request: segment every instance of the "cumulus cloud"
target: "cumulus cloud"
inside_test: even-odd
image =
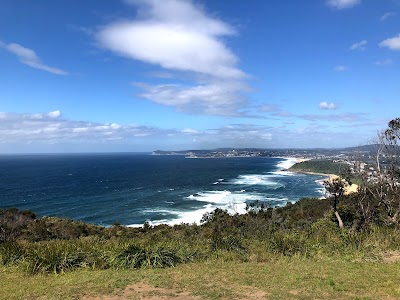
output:
[[[59,110],[55,110],[57,111],[52,111],[47,114],[47,116],[51,117],[52,118],[57,118],[61,116],[61,111]]]
[[[58,151],[65,151],[65,145],[80,145],[73,151],[85,151],[90,148],[96,151],[104,151],[104,149],[133,149],[126,145],[146,145],[146,151],[153,150],[160,147],[176,149],[232,147],[293,147],[293,144],[297,147],[328,147],[339,146],[335,142],[354,144],[354,137],[360,138],[360,132],[355,137],[348,133],[344,134],[332,129],[331,123],[335,122],[337,128],[347,123],[352,128],[356,126],[371,126],[370,121],[362,114],[349,113],[326,115],[296,115],[295,118],[313,122],[299,127],[295,120],[277,127],[265,125],[245,124],[231,124],[220,127],[205,129],[188,128],[178,129],[164,129],[138,125],[126,125],[114,123],[103,123],[64,119],[61,113],[53,112],[37,114],[24,114],[0,112],[0,152],[15,145],[15,150],[33,152],[38,149],[48,153],[50,149],[58,149]],[[150,140],[154,149],[148,147]],[[315,121],[326,121],[328,125]]]
[[[361,0],[327,0],[326,2],[328,6],[329,6],[336,9],[344,9],[351,8],[361,3]]]
[[[179,111],[196,114],[235,116],[243,115],[242,107],[246,105],[246,101],[242,91],[246,89],[241,82],[224,81],[207,84],[201,84],[194,86],[188,86],[176,84],[170,84],[150,85],[142,83],[135,83],[136,86],[139,86],[144,90],[139,96],[155,103],[174,107]]]
[[[337,108],[335,104],[334,103],[330,103],[323,101],[324,102],[320,102],[319,107],[324,110],[333,110]]]
[[[385,47],[390,49],[391,50],[400,50],[400,33],[399,35],[392,38],[389,38],[382,41],[379,45],[381,47]]]
[[[191,128],[186,128],[181,131],[183,133],[191,134],[195,134],[199,133],[199,131]]]
[[[349,70],[351,69],[347,66],[341,65],[337,65],[339,66],[334,67],[334,71],[339,72],[344,72]]]
[[[121,125],[114,123],[99,123],[83,121],[75,121],[62,118],[59,110],[38,114],[24,114],[0,112],[0,143],[31,142],[51,144],[68,141],[78,141],[87,143],[94,142],[108,142],[125,140],[131,138],[155,135],[164,135],[167,131],[152,128],[144,126],[130,125]]]
[[[161,1],[153,0],[128,0],[124,2],[138,7],[138,14],[135,19],[119,21],[106,25],[96,34],[97,40],[102,47],[122,56],[157,66],[168,71],[169,79],[173,77],[170,72],[177,72],[184,73],[187,78],[195,78],[193,85],[169,84],[152,85],[148,84],[138,84],[144,91],[139,95],[146,99],[164,105],[176,107],[178,111],[193,113],[213,115],[237,115],[240,107],[245,104],[243,94],[247,89],[245,81],[248,76],[238,68],[238,58],[225,44],[224,38],[237,34],[229,24],[208,15],[201,7],[197,6],[190,0],[165,0]]]
[[[251,145],[261,147],[266,145],[265,143],[271,140],[273,136],[269,127],[245,124],[234,124],[211,129],[201,130],[190,128],[185,128],[180,130],[172,129],[165,129],[136,125],[124,125],[113,123],[100,123],[84,121],[70,120],[61,117],[61,113],[55,113],[25,114],[0,112],[0,142],[3,146],[12,145],[29,145],[26,151],[33,151],[35,146],[42,145],[45,150],[52,145],[60,145],[58,149],[63,149],[61,145],[70,144],[79,144],[82,151],[94,144],[103,145],[107,148],[111,145],[126,145],[133,141],[139,143],[145,139],[152,139],[157,141],[156,145],[160,146],[160,139],[163,144],[176,146],[178,141],[185,147],[195,146],[220,147],[228,146],[239,147],[247,147]],[[101,151],[103,146],[99,146],[96,150]]]
[[[33,50],[22,46],[22,45],[15,43],[11,43],[7,44],[3,42],[0,42],[0,47],[1,47],[17,56],[20,62],[31,67],[58,75],[68,75],[68,72],[61,69],[52,67],[44,64]]]
[[[384,21],[391,17],[395,16],[397,14],[394,12],[389,12],[385,13],[385,14],[381,16],[380,21]]]
[[[351,45],[349,49],[352,50],[357,50],[364,51],[366,49],[367,41],[368,40],[363,40],[359,42],[357,42]]]

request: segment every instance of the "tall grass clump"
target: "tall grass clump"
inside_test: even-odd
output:
[[[145,258],[145,250],[135,244],[129,244],[122,247],[124,248],[114,250],[115,252],[109,254],[109,266],[117,269],[121,269],[140,268]]]
[[[278,254],[282,254],[286,256],[300,255],[309,256],[311,255],[311,248],[308,240],[303,233],[292,230],[293,231],[277,231],[271,234],[271,235],[267,241],[269,248],[273,253]]]
[[[10,265],[18,263],[24,256],[25,252],[24,249],[19,243],[15,242],[8,242],[0,244],[0,264],[3,265]]]
[[[26,269],[30,274],[45,273],[55,273],[53,274],[63,273],[68,270],[72,270],[81,267],[85,265],[85,254],[77,245],[77,244],[70,241],[65,241],[56,240],[52,241],[31,244],[26,250],[25,259],[24,258]]]
[[[110,267],[118,269],[135,269],[144,267],[159,268],[172,267],[181,262],[180,258],[173,249],[165,248],[161,246],[143,247],[133,243],[124,245],[121,249],[116,249],[114,253],[109,254],[109,263]]]

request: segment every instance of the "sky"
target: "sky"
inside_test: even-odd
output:
[[[270,0],[112,0],[106,1],[90,0],[80,1],[58,0],[0,0],[0,153],[115,152],[138,152],[158,150],[213,149],[218,147],[301,148],[336,148],[362,145],[372,142],[389,121],[400,116],[400,0]]]

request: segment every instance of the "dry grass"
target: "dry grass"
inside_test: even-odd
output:
[[[379,261],[349,261],[339,258],[307,258],[274,256],[262,263],[252,262],[224,261],[217,259],[202,262],[179,265],[178,267],[165,269],[115,270],[79,270],[60,275],[27,275],[19,270],[9,268],[0,270],[0,280],[2,287],[0,294],[0,299],[79,299],[83,297],[87,299],[232,299],[400,299],[400,265],[398,261],[390,263]]]

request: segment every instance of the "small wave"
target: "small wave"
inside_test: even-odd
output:
[[[280,170],[282,171],[274,171],[269,173],[275,175],[280,176],[292,176],[299,175],[293,172],[287,171]]]
[[[277,176],[272,175],[266,175],[254,174],[251,174],[247,175],[240,175],[230,183],[240,185],[259,185],[268,186],[275,189],[282,187],[283,187],[283,185],[272,180],[271,179]]]
[[[141,211],[141,214],[143,214],[156,213],[164,215],[167,214],[172,214],[176,213],[176,212],[166,209],[152,208],[154,209],[146,209]]]
[[[214,203],[225,203],[224,198],[227,198],[225,197],[231,194],[231,192],[229,191],[210,191],[208,192],[203,192],[197,193],[193,195],[188,196],[187,198],[192,199],[194,199],[198,201]]]

